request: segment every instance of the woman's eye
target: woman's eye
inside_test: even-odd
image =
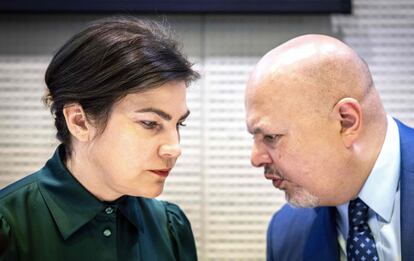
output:
[[[185,127],[187,125],[183,122],[180,122],[177,124],[177,128],[181,127]]]
[[[153,121],[141,121],[142,126],[147,129],[154,129],[158,127],[160,125],[157,122]]]

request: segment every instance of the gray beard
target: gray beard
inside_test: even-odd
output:
[[[320,202],[320,199],[306,190],[302,188],[298,188],[300,189],[293,191],[293,197],[290,197],[285,191],[285,196],[287,201],[292,207],[305,208],[311,208],[319,206]]]

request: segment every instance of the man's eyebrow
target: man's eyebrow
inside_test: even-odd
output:
[[[246,126],[247,132],[253,135],[260,133],[262,133],[262,129],[261,131],[260,127],[257,127],[253,129],[249,128],[249,126]]]
[[[264,129],[266,129],[266,126],[261,123],[257,123],[255,124],[250,124],[253,125],[257,125],[255,126],[249,127],[249,124],[247,124],[247,129],[250,134],[255,135],[260,134],[264,134]]]
[[[257,127],[253,129],[252,134],[254,135],[258,134],[262,134],[263,132],[263,130],[259,127]]]
[[[146,113],[144,112],[149,112],[154,113],[158,115],[165,120],[166,120],[170,121],[172,118],[172,116],[164,111],[156,108],[150,107],[149,108],[139,109],[141,110],[137,110],[134,112]],[[187,111],[184,115],[180,117],[180,121],[185,119],[189,116],[190,112],[188,109]]]

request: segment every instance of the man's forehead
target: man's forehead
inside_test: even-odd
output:
[[[254,114],[248,114],[247,118],[246,119],[246,123],[249,134],[250,133],[254,135],[256,134],[263,133],[265,128],[269,121],[268,116],[269,115],[258,116],[260,115]]]
[[[261,126],[261,129],[273,119],[276,118],[280,111],[278,108],[279,106],[278,104],[273,102],[273,97],[269,96],[253,95],[247,104],[246,109],[246,123],[249,128],[253,128]]]
[[[255,135],[263,135],[271,133],[277,133],[287,129],[289,125],[287,121],[288,119],[283,115],[276,113],[278,112],[269,111],[271,112],[256,114],[254,113],[249,115],[246,118],[246,124],[247,130],[250,134]]]
[[[279,83],[270,79],[263,79],[263,80],[254,84],[249,85],[246,92],[246,108],[248,109],[253,108],[259,110],[263,110],[272,109],[279,106],[284,97],[283,91]]]

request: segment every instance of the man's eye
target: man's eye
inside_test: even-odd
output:
[[[154,129],[158,127],[160,125],[157,122],[153,121],[140,121],[143,127],[147,129]]]
[[[273,143],[277,141],[280,136],[281,135],[275,134],[271,134],[273,135],[264,135],[263,140],[266,143]]]

